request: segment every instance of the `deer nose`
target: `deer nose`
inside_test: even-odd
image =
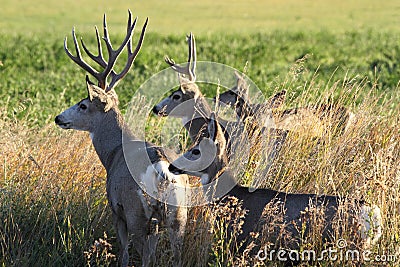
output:
[[[60,115],[59,115],[55,117],[55,122],[56,124],[60,124],[61,120],[60,119]]]
[[[172,164],[170,164],[168,168],[169,171],[174,174],[181,174],[183,173],[182,170],[181,170],[174,165]]]

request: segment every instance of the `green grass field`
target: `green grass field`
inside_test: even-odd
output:
[[[72,49],[71,28],[76,27],[78,37],[82,35],[91,48],[95,48],[94,25],[101,26],[102,16],[106,11],[112,42],[116,44],[122,40],[129,7],[139,20],[134,43],[146,16],[150,19],[148,30],[142,49],[129,74],[117,87],[121,109],[124,110],[139,86],[153,75],[167,67],[163,60],[166,54],[179,62],[185,61],[187,57],[185,35],[192,30],[196,37],[198,60],[219,62],[244,71],[267,96],[281,89],[288,90],[288,99],[284,106],[288,108],[317,101],[328,95],[347,106],[363,118],[350,135],[330,140],[312,164],[306,156],[309,148],[301,136],[286,147],[275,166],[276,176],[266,183],[275,189],[297,192],[314,192],[360,196],[382,207],[385,228],[383,238],[374,249],[375,253],[397,255],[397,260],[388,264],[396,267],[400,263],[399,138],[400,85],[400,2],[396,0],[380,2],[370,0],[322,1],[186,1],[111,1],[102,3],[97,1],[20,1],[0,0],[0,156],[0,265],[5,266],[81,266],[87,264],[89,254],[101,265],[115,264],[112,257],[118,250],[105,194],[105,173],[92,147],[87,134],[60,130],[54,124],[54,117],[63,110],[86,96],[85,75],[64,53],[63,38],[67,36]],[[200,208],[193,211],[187,240],[192,246],[186,250],[188,257],[184,259],[188,265],[217,266],[233,264],[235,258],[203,231],[209,227],[210,214]],[[168,246],[163,238],[158,254],[163,266],[168,266]],[[112,244],[113,250],[101,245],[97,252],[91,245],[101,238]],[[340,262],[344,266],[353,266],[351,262]],[[209,89],[204,92],[211,97],[213,92]],[[344,159],[351,156],[354,160],[349,163]],[[298,60],[304,57],[308,59],[300,64]],[[160,87],[160,94],[166,91]],[[206,244],[204,249],[200,240]]]
[[[133,1],[121,0],[110,2],[100,2],[91,0],[82,2],[72,0],[54,1],[37,0],[33,2],[25,0],[18,1],[2,0],[0,15],[2,19],[0,23],[1,32],[16,33],[23,32],[27,34],[32,33],[46,32],[56,36],[64,36],[73,24],[86,31],[91,29],[93,24],[99,24],[98,17],[105,12],[109,15],[110,26],[117,26],[123,24],[121,16],[125,15],[128,8],[141,18],[148,17],[152,20],[148,31],[166,34],[180,34],[192,31],[199,34],[212,33],[218,32],[223,34],[227,32],[244,34],[258,32],[269,32],[279,30],[296,32],[301,31],[307,32],[325,30],[341,33],[349,31],[369,29],[388,32],[398,32],[400,4],[395,0],[380,2],[369,0],[354,0],[334,2],[326,0],[316,1],[297,1],[293,0],[279,1],[275,0],[259,1],[213,1],[207,0],[199,2],[174,0],[170,1]]]

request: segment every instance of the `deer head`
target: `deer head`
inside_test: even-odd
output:
[[[219,95],[219,101],[229,106],[230,106],[234,107],[235,105],[240,106],[244,105],[245,102],[249,102],[249,86],[242,75],[235,71],[236,83],[236,85],[227,91]]]
[[[196,142],[192,147],[176,160],[169,165],[169,170],[175,174],[187,174],[197,176],[201,178],[201,183],[205,185],[210,183],[218,177],[225,169],[228,163],[228,158],[226,150],[226,141],[222,129],[217,120],[214,111],[211,115],[207,128],[209,138],[204,138]]]
[[[132,22],[132,15],[130,10],[127,27],[127,34],[121,45],[115,50],[113,49],[108,32],[106,18],[105,14],[103,18],[104,41],[106,45],[108,53],[108,62],[104,59],[98,30],[95,26],[97,41],[98,55],[92,54],[85,45],[82,38],[81,41],[82,47],[89,57],[104,69],[101,73],[87,63],[82,57],[81,51],[75,35],[75,29],[72,30],[72,34],[76,52],[76,56],[72,55],[67,46],[67,37],[64,41],[64,48],[67,54],[73,61],[90,74],[97,80],[98,84],[96,85],[90,81],[88,76],[86,76],[86,84],[88,96],[80,101],[76,104],[63,112],[55,118],[55,123],[63,129],[73,129],[93,132],[100,124],[103,119],[110,111],[119,114],[118,105],[118,98],[114,89],[121,79],[123,79],[130,69],[142,45],[148,21],[147,18],[142,30],[141,35],[137,45],[134,51],[132,51],[132,35],[137,22],[137,18]],[[113,69],[118,58],[126,46],[128,54],[127,64],[120,73],[116,73]],[[110,83],[107,82],[110,78]]]
[[[218,100],[223,103],[235,109],[237,116],[242,120],[250,118],[257,117],[258,124],[262,127],[270,128],[274,126],[273,110],[280,107],[284,102],[286,95],[286,90],[283,90],[277,93],[268,99],[266,103],[262,104],[253,104],[250,99],[249,94],[249,87],[246,81],[243,76],[237,72],[235,72],[235,75],[237,82],[236,86],[233,87],[219,96]]]
[[[195,84],[196,78],[195,70],[196,66],[196,47],[194,35],[191,33],[187,37],[188,47],[188,51],[189,49],[187,64],[184,66],[180,66],[167,56],[165,57],[165,61],[176,73],[177,71],[180,87],[159,103],[153,107],[153,112],[158,115],[162,116],[166,116],[171,115],[177,117],[184,117],[188,115],[188,111],[186,107],[180,111],[174,109],[186,101],[196,101],[199,97],[203,97],[197,85]],[[172,115],[171,112],[174,110],[174,112]]]
[[[54,119],[57,125],[64,129],[72,129],[93,132],[95,128],[102,120],[104,115],[112,109],[115,110],[118,104],[118,98],[113,90],[107,92],[101,88],[92,83],[86,75],[86,85],[88,93],[87,98],[83,99],[73,106],[63,112]]]

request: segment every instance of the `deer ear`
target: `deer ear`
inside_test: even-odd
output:
[[[282,90],[282,91],[277,93],[268,100],[268,104],[270,108],[277,108],[281,106],[284,102],[286,97],[286,90]]]
[[[101,88],[97,86],[92,82],[89,80],[88,76],[86,76],[86,80],[88,95],[89,100],[92,101],[95,99],[99,100],[100,102],[104,104],[104,112],[108,112],[113,106],[118,105],[118,97],[114,89],[109,90],[111,91],[106,92]]]
[[[225,153],[226,147],[226,140],[218,121],[217,122],[216,114],[212,111],[210,118],[210,122],[208,123],[208,127],[209,137],[213,142],[216,146],[218,143],[218,156],[221,157]]]
[[[218,127],[218,123],[216,119],[215,114],[213,111],[210,116],[210,120],[207,127],[208,127],[209,138],[213,141],[215,142],[217,134]]]
[[[243,75],[236,71],[235,70],[235,74],[237,81],[237,85],[236,87],[239,94],[243,96],[247,96],[248,95],[248,91],[249,87],[246,81],[243,76]]]
[[[106,93],[108,97],[113,99],[117,101],[118,103],[118,96],[115,90],[113,89],[112,89]]]
[[[237,80],[238,80],[242,78],[242,76],[239,72],[235,70],[234,73]]]
[[[96,85],[92,82],[90,81],[88,76],[86,76],[86,82],[88,94],[90,101],[93,101],[94,98],[98,98],[101,102],[105,103],[105,99],[107,98],[107,93],[101,88]]]

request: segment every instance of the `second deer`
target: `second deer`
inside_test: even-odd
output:
[[[359,235],[363,240],[366,247],[377,242],[382,234],[382,221],[379,207],[367,204],[362,201],[354,200],[346,200],[336,196],[308,194],[293,194],[267,189],[258,189],[253,192],[249,192],[249,188],[238,185],[236,185],[227,192],[225,196],[229,196],[236,197],[242,204],[247,213],[244,219],[243,232],[239,237],[239,241],[244,240],[249,237],[250,232],[262,230],[262,221],[263,213],[269,205],[284,205],[281,209],[286,232],[298,240],[301,234],[298,227],[306,225],[305,233],[310,231],[310,220],[313,218],[304,218],[303,214],[309,208],[311,204],[324,210],[323,216],[322,237],[327,243],[334,236],[333,229],[334,220],[338,219],[340,206],[343,201],[347,201],[352,203],[346,213],[348,216],[348,220],[344,220],[343,223],[354,221],[359,228]],[[202,184],[207,188],[206,194],[212,194],[219,196],[227,189],[226,187],[236,183],[236,178],[229,172],[230,168],[225,150],[226,142],[223,136],[221,128],[214,114],[212,114],[208,127],[209,138],[204,139],[200,142],[198,142],[170,165],[169,170],[175,174],[187,174],[201,177]],[[212,162],[206,169],[196,169],[195,166],[203,160],[209,160],[209,156],[215,156]],[[278,226],[275,233],[269,233],[274,236],[278,236],[281,230]],[[211,155],[206,151],[217,151]],[[295,249],[298,247],[289,247],[289,249]]]

